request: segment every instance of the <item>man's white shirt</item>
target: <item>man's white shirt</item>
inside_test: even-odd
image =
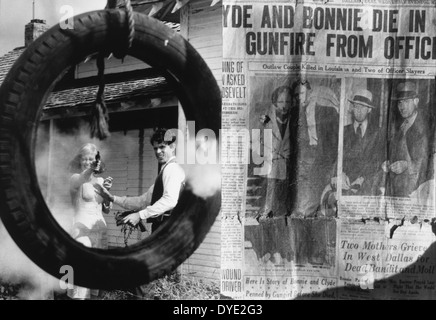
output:
[[[168,211],[173,209],[177,204],[180,193],[181,187],[185,179],[185,173],[181,166],[176,161],[163,166],[162,180],[163,184],[163,194],[161,198],[156,201],[153,205],[150,205],[154,188],[154,184],[149,188],[147,192],[140,196],[135,197],[125,196],[122,197],[114,196],[114,203],[124,208],[131,210],[144,209],[138,212],[141,219],[153,218],[159,216]],[[168,160],[170,161],[176,157],[174,157]]]

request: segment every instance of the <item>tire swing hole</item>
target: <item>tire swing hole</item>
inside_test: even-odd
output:
[[[110,249],[92,249],[79,244],[57,223],[46,203],[39,187],[34,160],[36,133],[43,105],[56,80],[69,67],[74,66],[91,54],[104,51],[113,51],[122,39],[122,31],[126,18],[126,13],[118,10],[102,10],[85,13],[74,17],[74,29],[62,30],[58,23],[38,38],[25,50],[12,67],[0,87],[0,212],[1,218],[10,235],[22,251],[35,263],[52,276],[61,279],[63,275],[60,271],[63,266],[68,265],[74,269],[74,284],[87,287],[111,290],[127,288],[150,282],[172,271],[190,256],[200,244],[215,221],[221,207],[221,194],[219,190],[211,196],[205,198],[195,195],[190,187],[186,188],[168,223],[149,237],[129,247]],[[189,43],[174,31],[157,20],[135,12],[135,36],[128,54],[164,71],[169,81],[173,85],[187,119],[195,121],[196,130],[211,129],[218,135],[221,124],[221,96],[215,78],[202,58]]]

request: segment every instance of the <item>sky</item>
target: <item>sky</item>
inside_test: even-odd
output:
[[[33,17],[33,2],[35,2],[35,19],[44,19],[49,26],[57,24],[62,19],[66,19],[70,13],[77,15],[84,12],[102,9],[105,7],[107,0],[0,0],[0,56],[18,47],[24,46],[24,27]],[[62,9],[66,11],[61,10],[63,6],[69,6]]]

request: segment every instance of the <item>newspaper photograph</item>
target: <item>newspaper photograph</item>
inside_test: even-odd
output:
[[[435,216],[434,191],[434,142],[435,64],[435,31],[431,24],[436,12],[433,1],[412,2],[380,1],[370,2],[330,1],[326,3],[315,1],[293,2],[247,1],[223,1],[223,96],[222,125],[233,133],[223,140],[223,154],[239,155],[239,166],[223,161],[223,171],[232,172],[223,177],[223,188],[242,176],[245,182],[243,189],[233,189],[233,199],[223,198],[223,206],[228,200],[238,208],[225,212],[225,216],[237,216],[239,223],[232,229],[222,228],[223,236],[228,232],[243,240],[244,246],[240,261],[233,262],[242,285],[239,292],[227,288],[222,294],[238,299],[291,299],[302,298],[341,299],[402,298],[402,293],[411,298],[428,297],[433,284],[426,274],[431,272],[434,256],[428,252],[434,236],[432,227]],[[225,258],[227,249],[222,248],[223,263],[233,264]],[[370,289],[364,279],[373,278]]]

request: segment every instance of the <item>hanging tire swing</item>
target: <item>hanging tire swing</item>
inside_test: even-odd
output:
[[[147,238],[129,247],[104,250],[85,247],[71,238],[55,220],[45,202],[38,184],[35,166],[34,155],[36,131],[45,101],[55,84],[69,68],[76,65],[90,55],[103,52],[108,53],[116,51],[119,44],[125,42],[126,12],[119,10],[101,10],[74,16],[74,29],[61,29],[59,24],[51,28],[32,43],[17,60],[6,77],[0,89],[0,212],[1,218],[10,235],[22,251],[43,270],[58,278],[62,278],[61,268],[67,264],[74,269],[74,284],[87,287],[104,289],[127,288],[152,281],[173,270],[195,251],[215,221],[221,207],[221,195],[218,191],[212,197],[200,198],[194,194],[188,184],[181,196],[167,224]],[[135,33],[128,54],[162,71],[174,89],[188,120],[194,120],[196,129],[210,128],[218,135],[221,122],[220,116],[221,104],[220,92],[214,77],[202,58],[188,42],[174,31],[155,19],[133,12]]]

